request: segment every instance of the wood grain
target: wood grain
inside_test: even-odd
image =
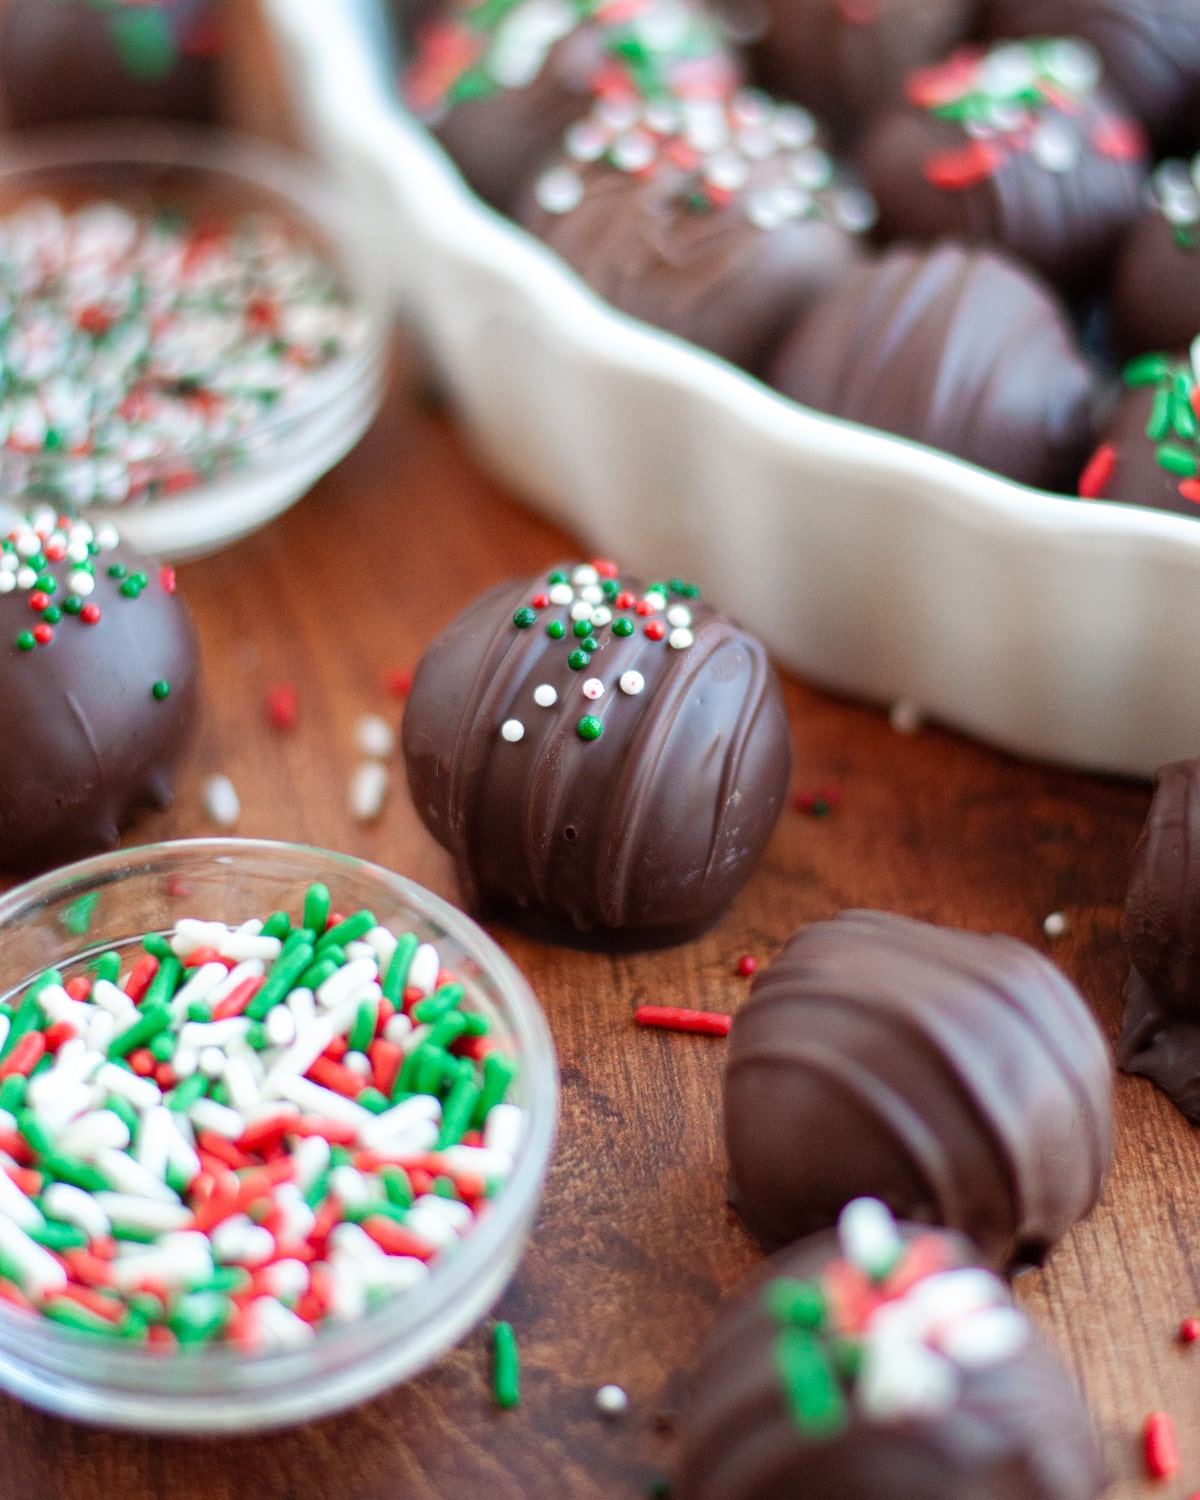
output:
[[[1009,932],[1053,953],[1115,1031],[1125,968],[1118,929],[1129,855],[1148,802],[1146,788],[1020,764],[937,729],[899,736],[880,713],[789,684],[798,790],[840,785],[842,806],[824,821],[790,809],[741,899],[712,934],[681,950],[615,958],[562,951],[496,932],[541,996],[555,1032],[564,1074],[561,1139],[536,1234],[501,1310],[516,1325],[524,1360],[525,1405],[510,1414],[491,1409],[486,1339],[478,1332],[424,1377],[353,1412],[289,1433],[230,1442],[153,1440],[74,1427],[0,1398],[0,1500],[234,1500],[528,1500],[532,1497],[620,1500],[641,1495],[671,1460],[670,1420],[718,1301],[760,1258],[724,1204],[719,1101],[721,1042],[637,1031],[629,1017],[643,1000],[733,1010],[746,991],[733,966],[745,951],[766,960],[798,925],[850,905],[879,906],[969,928]],[[572,554],[569,540],[530,515],[478,473],[448,421],[417,406],[403,372],[383,417],[361,448],[285,519],[231,551],[180,570],[202,637],[207,676],[205,718],[171,811],[141,823],[127,841],[203,834],[202,780],[217,770],[231,776],[242,798],[241,834],[307,841],[376,859],[453,898],[450,863],[416,822],[397,762],[385,815],[373,828],[353,824],[345,808],[356,718],[366,712],[400,713],[380,684],[386,668],[414,664],[425,642],[484,586]],[[1200,1304],[1200,1154],[1193,1132],[1144,1081],[1118,1082],[1118,1163],[1099,1210],[1018,1293],[1087,1388],[1114,1476],[1113,1500],[1181,1500],[1200,1485],[1200,1352],[1174,1343],[1176,1325]],[[1185,1457],[1178,1484],[1142,1481],[1136,1432],[1146,1411],[1160,1406],[1174,1413]],[[290,736],[271,730],[262,711],[267,687],[288,680],[300,688],[301,726]],[[620,1423],[597,1418],[593,1393],[606,1381],[626,1387],[632,1408]],[[1040,924],[1055,909],[1069,917],[1068,933],[1050,945]]]

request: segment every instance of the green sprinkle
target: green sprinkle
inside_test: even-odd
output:
[[[144,1012],[150,1008],[163,1005],[173,997],[182,976],[182,962],[173,954],[160,958],[160,965],[143,998],[141,1008]]]
[[[45,1317],[63,1326],[81,1333],[113,1336],[116,1332],[116,1326],[69,1298],[62,1297],[42,1302],[41,1310]]]
[[[161,933],[149,933],[143,938],[142,945],[145,952],[161,961],[175,956],[168,940]]]
[[[390,1100],[380,1091],[372,1087],[366,1087],[359,1094],[356,1101],[359,1105],[371,1112],[377,1114],[381,1113],[390,1107]]]
[[[546,630],[547,636],[556,640],[561,639],[566,635],[565,623],[555,620],[548,623]]]
[[[520,1405],[520,1371],[519,1354],[514,1332],[509,1322],[498,1322],[494,1328],[493,1339],[494,1364],[493,1371],[493,1389],[495,1402],[502,1409],[512,1409]]]
[[[139,1122],[139,1116],[131,1103],[121,1095],[109,1094],[105,1102],[104,1108],[121,1119],[129,1131],[131,1139],[135,1137]]]
[[[296,987],[296,982],[311,964],[314,956],[314,949],[311,943],[301,939],[292,944],[293,933],[287,941],[283,950],[275,961],[264,983],[246,1008],[245,1014],[253,1020],[262,1020],[273,1006],[283,1000],[292,989]]]
[[[212,1007],[204,1000],[193,1000],[188,1003],[187,1010],[187,1019],[192,1022],[205,1023],[210,1022],[212,1015]]]
[[[319,940],[315,949],[320,956],[328,947],[342,947],[351,942],[362,938],[378,924],[375,915],[371,911],[364,909],[347,918],[326,932]]]
[[[136,578],[132,577],[127,579],[121,584],[119,592],[122,596],[128,598],[135,599],[140,596],[144,586]]]
[[[587,651],[580,649],[576,649],[570,653],[568,660],[568,664],[572,670],[580,671],[586,668],[590,662],[590,657]]]
[[[383,997],[396,1006],[401,1000],[413,958],[419,946],[419,941],[415,934],[407,933],[399,938],[386,971],[382,985]]]
[[[465,991],[464,986],[457,982],[451,982],[441,986],[414,1007],[413,1014],[415,1020],[421,1024],[437,1022],[449,1011],[457,1007],[464,997]]]
[[[166,679],[161,679],[154,682],[151,689],[152,696],[159,701],[165,700],[169,696],[171,689],[170,683]]]
[[[208,1081],[202,1073],[196,1072],[180,1082],[167,1094],[165,1102],[169,1110],[179,1113],[186,1113],[206,1092]]]
[[[52,625],[59,623],[62,618],[62,611],[60,607],[56,605],[49,605],[42,613],[42,618],[45,623]]]
[[[228,1298],[221,1293],[213,1291],[196,1291],[182,1294],[175,1300],[170,1319],[170,1326],[181,1344],[204,1344],[224,1328],[230,1316],[230,1304]]]
[[[1146,427],[1146,435],[1149,440],[1157,443],[1167,435],[1171,427],[1172,392],[1163,386],[1155,392],[1150,413]]]
[[[580,738],[586,741],[593,741],[599,738],[603,732],[603,725],[598,717],[591,715],[586,715],[580,719],[577,725],[577,732]]]
[[[1138,357],[1126,364],[1122,373],[1122,379],[1126,387],[1133,388],[1157,383],[1171,373],[1171,362],[1166,358],[1157,354],[1146,354]]]
[[[588,636],[591,632],[591,626],[587,618],[573,622],[573,635],[578,638],[582,638]]]
[[[559,569],[549,573],[547,581],[550,586],[567,582],[568,578],[566,572]]]
[[[24,652],[28,652],[33,650],[37,643],[31,631],[22,631],[16,638],[16,644],[19,649]]]
[[[313,883],[307,890],[304,902],[302,916],[302,925],[316,933],[324,933],[327,924],[331,906],[331,896],[327,886],[321,883]]]
[[[476,1104],[472,1123],[477,1129],[483,1125],[490,1110],[504,1100],[517,1074],[517,1066],[513,1060],[498,1052],[490,1052],[483,1061],[483,1080],[481,1092]]]
[[[598,643],[594,635],[589,634],[581,640],[580,645],[583,650],[589,653],[593,652],[597,649]]]
[[[42,1158],[40,1166],[46,1174],[92,1193],[111,1190],[112,1185],[104,1174],[93,1165],[80,1159],[50,1150],[46,1152],[38,1151]],[[34,1145],[29,1133],[23,1129],[24,1136]]]
[[[104,980],[111,983],[116,983],[120,975],[121,967],[120,955],[115,950],[108,950],[96,958],[89,966],[96,980]]]
[[[25,1094],[28,1087],[28,1081],[23,1075],[13,1074],[3,1080],[0,1084],[0,1107],[13,1114],[17,1113],[23,1106]]]
[[[414,1200],[414,1196],[411,1184],[406,1172],[397,1165],[386,1165],[381,1169],[380,1174],[389,1203],[403,1210],[410,1208]]]
[[[176,1036],[172,1030],[166,1030],[153,1037],[148,1045],[150,1053],[158,1063],[169,1063],[175,1053],[176,1045]]]
[[[613,634],[619,637],[629,637],[634,633],[635,627],[633,621],[626,617],[620,616],[615,619],[612,623],[611,628]]]
[[[340,960],[332,956],[326,957],[312,964],[304,971],[299,980],[299,986],[316,992],[327,978],[332,977],[343,965],[345,960],[343,953]]]
[[[1185,478],[1194,478],[1200,469],[1200,464],[1196,455],[1177,445],[1167,443],[1158,445],[1155,451],[1156,461],[1160,467],[1169,472]]]
[[[1172,398],[1171,411],[1172,425],[1176,434],[1188,442],[1196,439],[1198,430],[1197,418],[1188,393],[1177,391]]]
[[[413,1056],[418,1059],[411,1088],[417,1093],[434,1094],[450,1066],[453,1066],[454,1060],[442,1049],[432,1047],[427,1039],[414,1049]]]
[[[176,1163],[169,1163],[165,1173],[165,1180],[168,1186],[182,1198],[186,1193],[192,1180],[192,1175],[188,1168]]]
[[[290,918],[285,911],[280,910],[272,914],[263,925],[262,935],[286,940],[291,930]]]
[[[359,1004],[354,1023],[349,1034],[348,1042],[349,1050],[364,1053],[374,1037],[378,1015],[377,1003],[368,998]]]
[[[452,1179],[448,1176],[443,1175],[434,1179],[431,1190],[434,1195],[450,1201],[459,1201],[457,1189]]]
[[[176,45],[169,20],[160,10],[140,7],[128,7],[109,15],[108,20],[113,40],[125,69],[136,80],[147,83],[158,83],[166,79],[176,64]]]
[[[107,571],[109,577],[118,580],[122,579],[126,576],[127,570],[123,564],[118,562],[110,565]]]
[[[430,1045],[448,1050],[467,1031],[467,1018],[460,1011],[450,1010],[435,1023],[427,1038]]]
[[[145,1044],[152,1038],[171,1025],[173,1017],[170,1007],[164,1004],[143,1004],[138,1020],[110,1042],[107,1053],[110,1060],[125,1057],[128,1053]]]
[[[827,1312],[826,1299],[818,1282],[782,1277],[769,1281],[764,1291],[764,1303],[769,1314],[776,1323],[816,1330],[823,1325]]]
[[[516,610],[513,616],[513,624],[520,629],[527,629],[537,622],[537,613],[533,608],[523,607]]]
[[[846,1405],[840,1384],[829,1357],[820,1340],[808,1329],[790,1326],[782,1330],[774,1341],[772,1350],[777,1372],[783,1387],[792,1421],[809,1440],[831,1439],[842,1431],[846,1421]]]
[[[471,1079],[460,1079],[453,1087],[444,1104],[441,1125],[437,1141],[437,1149],[440,1150],[459,1143],[470,1128],[474,1113],[482,1092]]]
[[[69,615],[76,616],[81,613],[84,606],[84,600],[77,595],[70,595],[63,603],[63,610]]]
[[[32,1239],[46,1248],[55,1251],[86,1247],[89,1242],[88,1235],[76,1225],[57,1220],[47,1218],[43,1224],[27,1231]]]

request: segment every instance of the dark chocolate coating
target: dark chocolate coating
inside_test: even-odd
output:
[[[1158,770],[1156,791],[1135,851],[1125,905],[1123,934],[1131,962],[1123,1030],[1116,1051],[1121,1069],[1152,1079],[1193,1123],[1200,1123],[1200,760],[1172,763]]]
[[[1010,150],[995,170],[964,188],[935,185],[926,174],[927,162],[943,153],[962,152],[971,138],[959,123],[939,118],[914,105],[902,105],[878,117],[867,132],[858,155],[858,165],[878,207],[880,238],[927,244],[944,238],[1001,248],[1034,268],[1066,291],[1091,283],[1108,271],[1121,238],[1141,212],[1146,160],[1115,158],[1097,151],[1091,141],[1091,128],[1119,115],[1114,99],[1101,93],[1082,101],[1078,114],[1046,105],[1040,112],[1042,120],[1064,124],[1080,141],[1078,162],[1067,171],[1053,171],[1040,164],[1029,150]]]
[[[1180,490],[1180,476],[1165,469],[1156,460],[1156,443],[1147,437],[1146,430],[1154,400],[1154,388],[1143,387],[1122,392],[1100,434],[1099,444],[1111,446],[1116,459],[1108,479],[1099,493],[1088,498],[1112,500],[1174,512],[1200,519],[1200,505],[1184,497]]]
[[[211,120],[216,113],[217,65],[206,42],[216,33],[215,0],[160,0],[154,7],[134,6],[98,7],[83,0],[6,0],[0,10],[0,96],[3,114],[10,124],[26,128],[63,122],[131,117]],[[111,28],[145,21],[135,12],[150,9],[160,12],[174,43],[169,65],[135,74],[124,64]]]
[[[1164,150],[1200,146],[1200,31],[1195,0],[985,0],[984,18],[987,35],[996,38],[1077,35],[1092,44],[1103,58],[1107,78]]]
[[[791,747],[781,688],[761,645],[702,601],[692,601],[694,646],[682,651],[648,639],[640,629],[625,639],[601,628],[589,668],[576,672],[567,664],[572,639],[553,641],[544,631],[547,620],[567,618],[565,608],[544,608],[533,628],[515,629],[512,614],[536,593],[538,579],[508,582],[489,591],[437,637],[420,661],[404,716],[403,747],[413,802],[427,827],[455,858],[461,886],[475,907],[559,940],[595,947],[645,947],[684,940],[711,926],[741,888],[779,818],[790,774]],[[644,675],[645,691],[632,698],[618,689],[619,676],[632,669]],[[602,737],[586,742],[575,730],[582,715],[601,719]],[[539,684],[553,685],[559,698],[550,709],[536,706],[532,693]],[[510,717],[525,724],[524,739],[508,744],[498,731]],[[606,684],[605,696],[592,703],[582,695],[583,681],[594,675]]]
[[[912,69],[939,59],[967,33],[976,0],[763,0],[767,30],[755,50],[756,68],[767,87],[810,108],[841,136],[849,135],[876,112],[899,97],[903,79]]]
[[[1065,1371],[1037,1338],[1032,1336],[1006,1360],[965,1371],[955,1404],[936,1416],[884,1424],[856,1410],[840,1435],[824,1441],[808,1440],[790,1416],[772,1354],[776,1329],[763,1303],[762,1288],[770,1277],[813,1278],[839,1253],[835,1235],[828,1233],[809,1237],[773,1258],[747,1289],[725,1306],[704,1352],[683,1421],[681,1462],[674,1492],[678,1500],[962,1500],[1091,1500],[1104,1489],[1105,1477],[1084,1406]],[[974,1263],[966,1247],[955,1237],[945,1236],[957,1267]]]
[[[928,250],[895,247],[876,260],[854,268],[801,319],[767,376],[770,383],[790,398],[818,410],[920,441],[1027,484],[1050,489],[1073,486],[1089,444],[1094,377],[1059,303],[1039,281],[995,253],[947,244]]]
[[[163,590],[157,566],[122,544],[96,558],[96,588],[89,601],[99,606],[102,617],[93,625],[65,614],[49,643],[23,652],[15,640],[39,622],[25,589],[0,594],[0,699],[4,704],[4,733],[0,737],[0,870],[27,874],[115,847],[120,831],[143,806],[165,807],[171,801],[173,772],[197,717],[199,700],[198,647],[190,613],[181,598]],[[116,562],[147,574],[150,581],[138,598],[125,598],[107,569]],[[61,603],[68,563],[48,566],[61,583],[55,599]],[[157,680],[170,683],[169,697],[159,701],[151,691]]]
[[[1112,285],[1111,310],[1113,336],[1119,350],[1126,355],[1159,350],[1186,350],[1200,331],[1200,242],[1192,249],[1180,244],[1172,227],[1157,208],[1149,208],[1121,249]]]
[[[771,228],[760,228],[748,219],[741,196],[721,207],[694,207],[681,189],[679,173],[660,174],[644,180],[601,162],[577,169],[584,183],[583,202],[566,214],[547,213],[528,191],[517,213],[520,221],[568,262],[598,294],[619,309],[688,340],[750,371],[761,373],[796,320],[825,291],[837,284],[863,255],[856,235],[826,217],[794,218]],[[765,162],[755,175],[782,174],[780,166]]]
[[[1107,1047],[1081,996],[1048,960],[1015,939],[949,930],[886,913],[852,911],[802,930],[755,980],[748,1001],[735,1017],[730,1037],[725,1084],[725,1123],[733,1203],[760,1236],[779,1244],[834,1222],[846,1201],[863,1194],[879,1197],[900,1217],[952,1227],[970,1236],[990,1264],[1001,1267],[1037,1262],[1096,1202],[1112,1152],[1111,1071]]]

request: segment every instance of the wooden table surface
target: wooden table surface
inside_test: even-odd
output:
[[[789,683],[798,792],[838,785],[841,805],[825,820],[789,808],[747,889],[715,931],[684,949],[615,958],[564,951],[496,932],[544,1002],[560,1053],[563,1089],[559,1144],[533,1240],[498,1311],[515,1325],[524,1361],[524,1405],[511,1413],[491,1408],[487,1341],[481,1329],[423,1377],[358,1409],[294,1431],[236,1440],[156,1440],[69,1425],[0,1397],[0,1500],[408,1500],[619,1500],[644,1495],[672,1460],[671,1420],[717,1303],[761,1258],[724,1202],[719,1100],[722,1041],[638,1030],[630,1019],[639,1002],[672,1002],[733,1011],[747,990],[734,965],[744,952],[765,961],[797,927],[848,906],[878,907],[979,930],[1008,932],[1052,953],[1115,1033],[1125,967],[1118,930],[1129,856],[1149,800],[1146,787],[1020,764],[938,729],[898,735],[883,714]],[[345,808],[356,719],[370,711],[398,720],[402,707],[381,685],[388,668],[413,666],[430,637],[488,584],[574,555],[570,542],[483,477],[447,418],[421,408],[402,368],[381,419],[359,450],[279,523],[229,551],[180,570],[202,637],[206,675],[204,720],[170,811],[139,823],[126,842],[209,833],[201,795],[206,776],[227,773],[242,797],[241,834],[321,844],[381,862],[454,899],[451,864],[416,820],[397,758],[385,812],[373,827],[354,823]],[[1114,1480],[1113,1500],[1181,1500],[1200,1487],[1200,1350],[1175,1343],[1179,1319],[1200,1309],[1200,1150],[1193,1132],[1145,1081],[1118,1080],[1117,1164],[1097,1211],[1057,1250],[1046,1269],[1021,1278],[1018,1295],[1087,1391]],[[1179,1480],[1157,1485],[1141,1479],[1138,1428],[1155,1407],[1174,1414],[1185,1460]],[[268,727],[263,697],[276,681],[300,688],[300,726],[287,736]],[[602,1422],[593,1407],[596,1388],[615,1381],[631,1398],[624,1421]],[[1060,909],[1069,919],[1065,936],[1048,943],[1041,922]]]

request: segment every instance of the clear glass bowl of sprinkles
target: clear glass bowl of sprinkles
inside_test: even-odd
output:
[[[0,144],[0,499],[119,519],[123,535],[147,553],[176,560],[206,553],[249,533],[295,502],[360,439],[382,400],[390,308],[388,277],[370,207],[310,163],[255,140],[197,127],[131,124],[21,136]]]
[[[127,849],[65,867],[0,896],[0,1388],[32,1404],[74,1419],[149,1432],[228,1433],[281,1426],[325,1416],[417,1374],[483,1318],[511,1277],[528,1236],[552,1150],[557,1108],[557,1063],[546,1022],[526,981],[498,947],[469,918],[407,879],[348,856],[273,842],[212,838]]]

